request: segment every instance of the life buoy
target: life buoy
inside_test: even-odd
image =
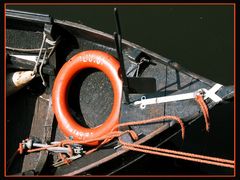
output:
[[[119,116],[121,103],[122,89],[122,81],[119,76],[119,72],[120,68],[119,62],[112,56],[104,52],[96,50],[88,50],[77,54],[64,64],[60,70],[55,80],[52,93],[52,101],[53,109],[61,131],[63,132],[66,137],[72,137],[76,140],[86,141],[98,138],[108,133],[113,127],[119,123]],[[113,103],[112,110],[110,114],[103,124],[97,127],[91,128],[87,128],[83,127],[76,122],[70,113],[68,107],[67,98],[68,88],[75,75],[85,68],[95,68],[103,72],[109,79],[111,83],[113,91],[114,97]],[[91,143],[85,143],[88,145],[97,145],[99,142],[93,142]]]

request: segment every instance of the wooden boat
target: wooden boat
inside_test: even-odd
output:
[[[121,33],[116,13],[118,32],[113,36],[78,23],[61,20],[53,19],[48,15],[11,10],[6,10],[7,21],[6,46],[7,75],[10,77],[7,81],[7,94],[11,83],[15,93],[7,97],[7,145],[8,175],[69,175],[94,174],[97,168],[101,170],[100,174],[110,174],[138,159],[141,155],[123,148],[117,138],[88,155],[83,154],[99,142],[88,143],[74,147],[79,156],[68,165],[53,166],[58,157],[56,153],[52,153],[51,150],[25,154],[13,159],[11,155],[17,150],[20,142],[29,137],[31,141],[30,146],[27,146],[28,140],[22,143],[30,149],[33,144],[57,142],[67,138],[76,140],[77,134],[69,135],[64,123],[59,127],[62,110],[58,102],[63,91],[58,85],[67,81],[64,76],[70,76],[72,69],[68,69],[67,73],[63,73],[63,67],[68,67],[64,64],[69,64],[82,56],[86,57],[98,54],[103,55],[103,64],[110,60],[117,66],[111,65],[104,73],[98,70],[98,66],[92,66],[94,59],[81,60],[81,64],[86,60],[90,65],[77,73],[68,85],[68,92],[61,102],[67,102],[67,110],[78,124],[87,128],[100,127],[111,113],[119,118],[116,123],[137,122],[146,119],[169,115],[179,117],[187,126],[203,115],[201,109],[192,96],[200,90],[207,96],[205,102],[209,110],[220,103],[232,100],[234,95],[234,86],[224,86],[186,70],[177,63],[126,40],[121,40]],[[139,135],[139,139],[134,142],[128,134],[121,137],[129,143],[159,146],[181,130],[175,122],[169,119],[163,122],[152,123],[143,125],[130,125],[123,130],[132,130]],[[11,81],[15,72],[32,72],[30,78],[20,86]],[[110,75],[118,77],[123,84],[123,91],[121,83],[114,86],[114,80],[109,79]],[[112,107],[119,101],[116,112],[112,113]],[[116,93],[123,94],[116,101]],[[108,71],[112,70],[113,74],[108,75]],[[74,68],[74,63],[70,68]]]

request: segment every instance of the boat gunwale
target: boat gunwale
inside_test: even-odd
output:
[[[175,69],[180,72],[191,77],[209,85],[209,86],[213,86],[215,83],[215,82],[202,76],[195,73],[183,67],[179,64],[178,63],[163,56],[149,50],[139,45],[124,39],[122,39],[122,43],[126,46],[140,49],[147,54],[155,58],[160,61],[160,63]],[[104,32],[85,25],[78,23],[66,20],[64,20],[54,19],[54,23],[61,26],[69,26],[73,28],[77,28],[78,30],[85,31],[92,33],[96,35],[100,35],[112,41],[113,43],[114,39],[113,36],[109,34]]]
[[[156,53],[149,50],[141,46],[124,39],[122,39],[122,43],[125,45],[136,48],[140,49],[146,53],[147,54],[161,61],[164,65],[169,66],[189,76],[202,82],[206,83],[211,86],[215,84],[215,82],[202,76],[190,71],[182,66],[176,62]],[[99,35],[111,40],[111,41],[115,41],[114,40],[113,36],[109,34],[104,32],[79,23],[74,22],[66,20],[61,20],[53,18],[52,17],[52,22],[56,24],[62,26],[68,26],[76,28],[80,30],[85,31]],[[33,16],[35,15],[37,16],[51,19],[51,16],[47,14],[42,14],[24,11],[17,11],[15,12],[19,13],[17,17],[14,16],[10,16],[7,12],[6,14],[6,18],[16,19],[19,20],[19,16],[22,21],[26,20],[27,22],[28,20],[29,19],[20,16],[23,14],[29,14]],[[37,23],[47,23],[47,22],[41,19],[38,20]],[[48,23],[51,23],[50,19]],[[9,10],[12,11],[16,11],[14,10]]]

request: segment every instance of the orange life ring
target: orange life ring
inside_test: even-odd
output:
[[[113,127],[119,123],[119,116],[121,103],[122,91],[122,81],[119,76],[119,72],[120,68],[119,62],[112,56],[104,52],[97,50],[88,50],[77,54],[64,64],[60,70],[55,80],[52,93],[52,100],[53,110],[57,119],[59,127],[66,137],[72,136],[74,140],[87,141],[94,139],[99,138],[109,132]],[[74,119],[70,113],[68,107],[67,98],[68,88],[72,80],[77,73],[86,68],[95,68],[103,72],[109,79],[111,83],[113,91],[114,97],[112,110],[110,114],[103,124],[97,127],[91,128],[86,128],[79,125]],[[97,145],[99,142],[93,142],[91,143],[85,143],[88,145]]]

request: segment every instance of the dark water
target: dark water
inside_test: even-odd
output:
[[[73,6],[10,6],[7,8],[50,14],[55,18],[84,23],[86,25],[105,32],[112,34],[115,29],[113,14],[113,8],[118,7],[119,11],[124,39],[131,41],[177,62],[188,69],[207,78],[224,85],[231,85],[234,81],[233,73],[234,69],[233,53],[234,49],[233,42],[233,34],[234,30],[233,23],[233,6],[167,6],[158,5],[140,6],[134,5],[130,6],[97,6],[75,5]],[[212,124],[210,134],[204,133],[204,119],[199,119],[191,128],[187,130],[186,138],[183,144],[178,136],[163,146],[164,147],[174,148],[189,152],[193,152],[230,159],[233,159],[233,103],[216,107],[210,113]],[[165,158],[147,155],[143,159],[121,171],[117,174],[223,174],[232,173],[232,170],[225,168],[221,168]]]

